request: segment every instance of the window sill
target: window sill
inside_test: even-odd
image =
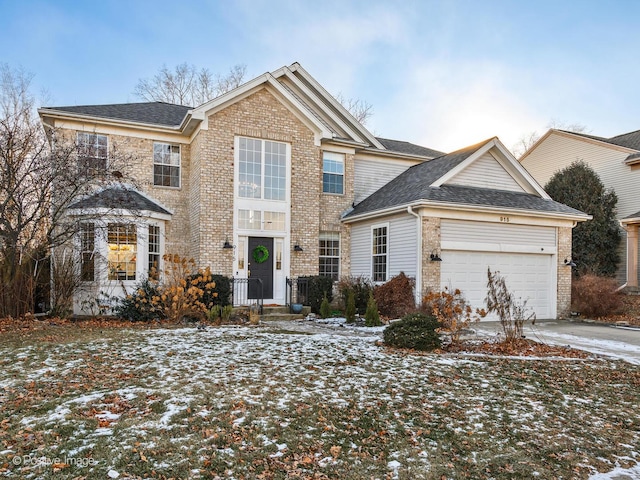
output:
[[[153,188],[172,190],[181,190],[182,188],[181,186],[177,187],[166,186],[160,185],[155,185],[154,183]]]

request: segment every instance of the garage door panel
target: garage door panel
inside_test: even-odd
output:
[[[527,300],[527,307],[534,310],[538,318],[549,318],[553,316],[555,298],[552,294],[553,284],[552,256],[536,254],[479,252],[471,251],[446,251],[442,251],[441,275],[441,287],[456,288],[460,289],[471,305],[476,308],[486,308],[485,299],[487,292],[487,267],[494,271],[499,271],[505,278],[507,288],[514,293],[515,298],[521,301]]]

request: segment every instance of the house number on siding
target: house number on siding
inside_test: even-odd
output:
[[[501,216],[500,218],[500,222],[507,223],[511,222],[510,221],[510,218],[505,216]]]

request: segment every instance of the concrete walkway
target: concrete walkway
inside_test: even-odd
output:
[[[620,327],[595,323],[578,322],[563,320],[537,320],[535,325],[525,324],[524,333],[526,337],[547,344],[566,345],[601,355],[624,360],[634,364],[640,365],[640,327]],[[481,322],[473,326],[478,337],[490,337],[498,335],[502,331],[499,322]]]

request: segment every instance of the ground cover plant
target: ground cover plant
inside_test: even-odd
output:
[[[425,479],[456,478],[586,478],[596,472],[635,465],[640,455],[640,368],[621,362],[597,360],[534,360],[407,353],[378,346],[375,336],[294,334],[265,327],[153,328],[117,329],[89,323],[87,328],[62,325],[2,332],[0,364],[0,476],[11,478],[108,478],[109,474],[123,478],[330,478],[351,479],[374,478]]]

